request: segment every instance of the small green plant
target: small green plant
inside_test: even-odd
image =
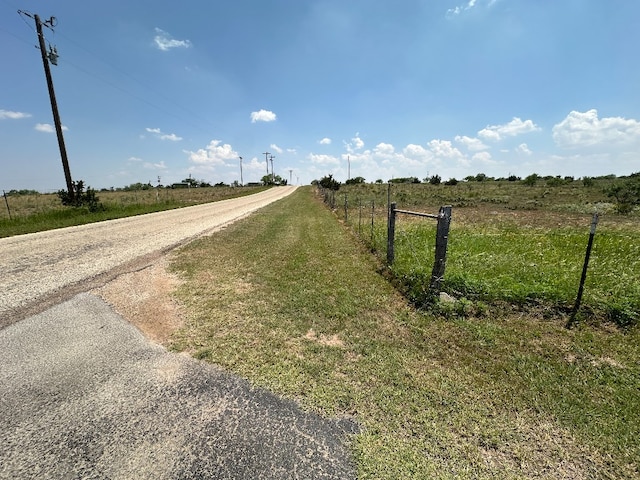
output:
[[[104,209],[103,205],[100,203],[95,190],[88,186],[85,192],[84,181],[81,180],[72,182],[73,192],[72,196],[67,190],[60,190],[56,193],[64,206],[77,207],[77,208],[86,207],[91,212],[96,212]]]

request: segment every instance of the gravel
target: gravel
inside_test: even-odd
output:
[[[156,213],[61,229],[0,239],[0,328],[42,310],[37,306],[49,307],[75,294],[93,288],[92,280],[117,268],[156,253],[166,251],[189,240],[222,227],[292,193],[296,187],[278,187],[250,196]],[[53,297],[53,301],[46,302],[48,297]]]

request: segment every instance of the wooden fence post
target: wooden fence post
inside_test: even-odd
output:
[[[345,220],[345,224],[348,224],[348,197],[346,193],[344,196],[344,204]]]
[[[388,266],[392,266],[394,259],[394,243],[395,229],[396,207],[396,202],[392,202],[389,208],[388,221],[387,244],[387,262]]]
[[[3,194],[7,209],[9,218],[11,220],[12,218],[11,213],[7,196],[6,192],[3,189]]]
[[[439,294],[442,281],[444,277],[446,260],[447,245],[450,225],[452,206],[442,206],[439,211],[436,238],[435,259],[430,284],[430,290],[435,294]]]

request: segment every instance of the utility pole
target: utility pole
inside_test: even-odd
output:
[[[292,171],[294,170],[290,169],[289,168],[290,178],[289,183],[291,186],[292,182]]]
[[[243,186],[243,181],[242,164],[242,158],[241,156],[239,157],[240,163],[240,185]]]
[[[18,10],[18,14],[23,14],[34,19],[39,42],[39,46],[42,58],[54,121],[63,167],[69,198],[72,202],[75,200],[75,195],[63,134],[62,126],[58,110],[49,63],[50,62],[57,66],[57,50],[50,47],[49,53],[47,54],[44,36],[42,28],[44,26],[52,30],[56,23],[55,17],[50,17],[50,19],[44,22],[41,21],[39,16]]]
[[[273,163],[273,159],[277,157],[274,157],[276,156],[270,155],[271,167],[271,176],[272,184],[274,181],[274,176]]]
[[[266,164],[267,176],[269,175],[269,162],[268,157],[270,154],[270,152],[264,152]]]
[[[348,154],[348,180],[350,180],[350,157]]]

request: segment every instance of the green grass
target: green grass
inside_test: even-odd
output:
[[[529,187],[511,182],[476,182],[459,186],[403,185],[391,187],[391,201],[397,202],[397,208],[437,213],[439,204],[459,204],[453,210],[443,290],[459,298],[503,307],[508,304],[518,308],[537,306],[547,315],[569,314],[575,302],[582,270],[593,212],[598,210],[601,215],[590,260],[582,308],[578,318],[590,321],[609,321],[625,328],[640,322],[640,261],[640,219],[638,215],[624,216],[613,214],[613,207],[604,201],[603,187],[583,187],[577,182],[561,187]],[[433,303],[428,288],[434,259],[435,221],[400,215],[396,219],[395,261],[391,270],[407,296],[418,306]],[[337,195],[336,214],[344,220],[343,203],[346,194],[350,207],[347,223],[384,258],[386,250],[386,186],[363,185],[356,188],[343,188]],[[370,208],[364,208],[365,228],[357,205],[369,205],[372,198],[380,206],[375,216],[374,241],[370,238]],[[473,310],[472,305],[464,304],[458,310]]]
[[[640,478],[640,404],[636,401],[640,380],[638,327],[624,331],[582,325],[567,331],[563,322],[527,315],[527,310],[500,315],[468,316],[446,318],[414,310],[380,274],[379,264],[305,188],[212,236],[195,241],[179,251],[171,263],[184,282],[175,295],[183,306],[188,324],[173,337],[173,348],[217,364],[279,394],[298,400],[303,406],[329,416],[352,416],[363,430],[351,440],[360,478]]]

